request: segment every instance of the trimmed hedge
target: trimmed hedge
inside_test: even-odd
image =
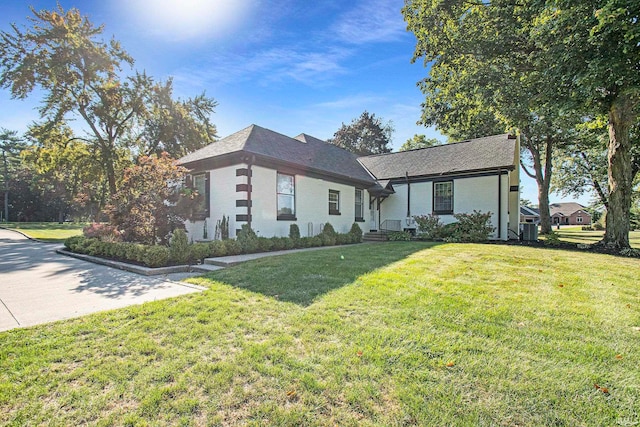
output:
[[[124,242],[104,241],[97,237],[74,236],[69,238],[65,241],[65,247],[72,252],[137,264],[149,267],[161,267],[171,265],[191,264],[203,262],[204,258],[293,249],[358,243],[362,242],[362,230],[355,222],[348,233],[337,233],[328,222],[319,235],[311,237],[296,237],[295,227],[291,234],[295,237],[259,237],[248,226],[244,226],[236,239],[218,240],[207,243],[189,243],[186,234],[183,230],[176,230],[172,236],[169,247],[157,245],[147,245]]]

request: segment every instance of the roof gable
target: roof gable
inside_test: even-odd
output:
[[[585,215],[589,215],[588,212],[584,211],[585,207],[580,204],[575,202],[568,202],[566,203],[554,203],[549,205],[550,211],[550,215],[552,216],[556,215],[569,216],[581,210]]]
[[[508,169],[515,169],[516,147],[516,139],[508,139],[508,134],[504,134],[468,140],[461,142],[401,152],[361,157],[358,159],[376,179],[387,179],[402,178],[407,174],[411,176],[431,176],[446,175],[470,171],[479,171],[503,168]]]

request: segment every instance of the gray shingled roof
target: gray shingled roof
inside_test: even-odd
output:
[[[569,216],[576,212],[580,210],[584,211],[585,207],[578,203],[574,202],[567,202],[565,203],[554,203],[549,205],[550,215],[552,216],[556,214],[560,214],[564,216]]]
[[[308,169],[346,177],[352,179],[371,182],[371,186],[376,182],[361,166],[358,162],[357,156],[345,150],[313,137],[303,134],[293,138],[281,134],[255,125],[252,125],[244,129],[185,156],[180,159],[179,163],[188,167],[195,162],[214,157],[239,152],[252,153],[263,157],[295,164]]]
[[[360,163],[365,166],[370,173],[379,180],[386,179],[403,178],[407,172],[411,176],[433,176],[444,175],[468,171],[477,171],[501,168],[515,168],[514,164],[516,145],[516,139],[508,139],[508,134],[504,134],[474,139],[461,142],[402,152],[369,156],[359,158]]]

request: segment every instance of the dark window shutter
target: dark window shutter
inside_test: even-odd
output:
[[[185,177],[185,187],[188,188],[192,188],[193,186],[193,179],[192,175],[188,174]]]

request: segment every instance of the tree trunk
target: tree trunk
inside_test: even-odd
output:
[[[607,226],[603,243],[611,248],[620,249],[630,248],[629,240],[631,199],[632,193],[632,183],[631,144],[629,136],[630,128],[633,122],[633,103],[630,96],[619,96],[611,107],[609,114],[608,173],[609,195],[609,204],[607,214]]]
[[[9,199],[9,190],[8,171],[8,167],[6,157],[6,153],[3,149],[2,155],[3,154],[4,178],[4,221],[9,222],[9,209],[8,205]]]
[[[523,164],[524,170],[526,174],[535,179],[538,187],[538,200],[540,220],[541,234],[548,234],[552,231],[549,208],[549,192],[551,181],[553,140],[551,136],[546,136],[544,144],[536,143],[530,139],[529,135],[524,135],[524,146],[530,153],[532,157],[534,169],[534,174],[530,173]],[[544,151],[544,166],[542,157],[540,153],[542,147]]]

